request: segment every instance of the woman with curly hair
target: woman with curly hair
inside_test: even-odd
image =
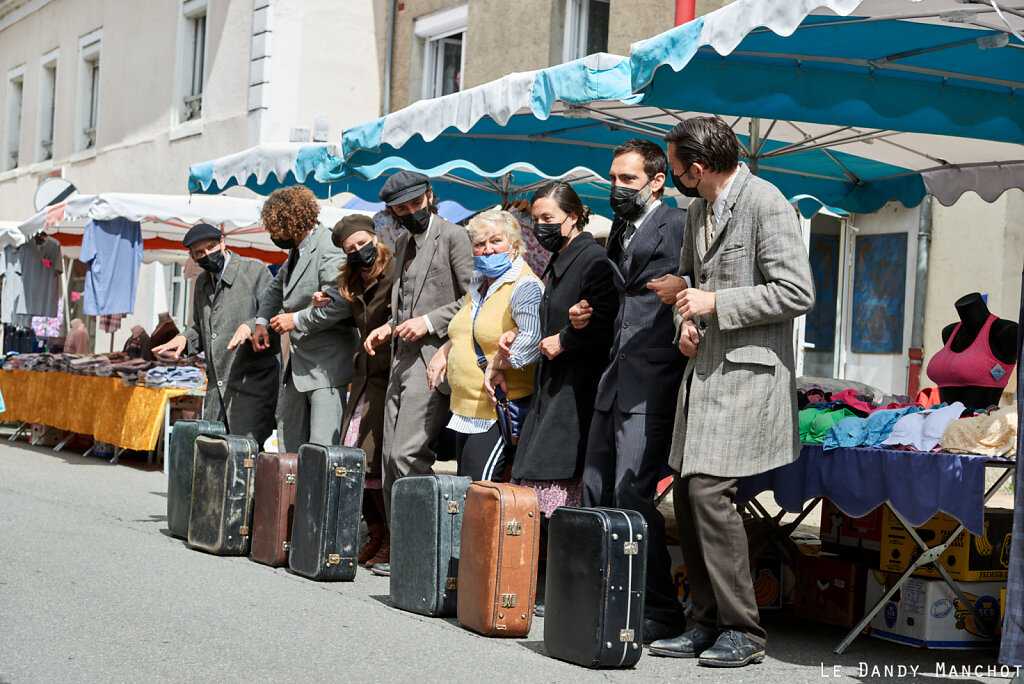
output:
[[[289,334],[290,356],[283,375],[277,410],[278,435],[284,451],[296,452],[302,443],[337,445],[341,440],[341,418],[345,408],[345,388],[352,376],[352,356],[358,340],[352,321],[352,308],[335,286],[335,280],[346,258],[344,252],[333,244],[331,231],[318,223],[319,207],[311,191],[301,185],[275,190],[265,202],[260,215],[264,226],[277,246],[289,250],[289,257],[270,285],[261,303],[252,340],[255,349],[260,350],[269,346],[271,328],[276,334]],[[314,306],[312,296],[321,289],[332,300],[323,307]]]

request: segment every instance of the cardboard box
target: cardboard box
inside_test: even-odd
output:
[[[989,638],[979,628],[972,613],[955,595],[945,581],[911,577],[870,622],[871,634],[877,638],[929,649],[966,649],[997,648],[999,644],[1001,604],[1001,591],[1006,585],[1002,582],[960,582],[959,585],[967,600],[973,603],[987,628],[995,633],[995,640]],[[872,606],[898,576],[872,570],[867,576],[866,605]]]
[[[852,518],[841,511],[834,503],[826,499],[822,503],[822,510],[820,530],[823,551],[835,554],[844,559],[867,563],[873,566],[878,564],[883,525],[883,513],[884,505],[876,508],[866,515],[858,518]]]
[[[801,556],[796,559],[796,582],[793,594],[794,615],[807,619],[847,628],[852,628],[864,613],[867,565],[844,560],[832,554],[821,554],[816,556]]]
[[[1003,509],[987,509],[985,516],[985,536],[977,537],[964,530],[938,560],[953,578],[960,581],[998,581],[1007,579],[1012,523],[1012,511]],[[886,508],[883,520],[884,526],[879,569],[889,572],[902,573],[910,564],[911,560],[918,557],[921,551],[894,515]],[[929,546],[934,546],[946,540],[960,523],[949,515],[939,512],[923,526],[915,529]],[[924,577],[940,577],[938,571],[930,565],[915,571],[914,575]]]
[[[793,585],[792,572],[774,555],[766,553],[759,557],[753,570],[752,574],[755,596],[759,610],[777,610],[781,608],[784,598],[788,597]],[[678,564],[673,573],[674,583],[678,590],[680,599],[685,603],[689,601],[690,595],[690,586],[685,564]]]

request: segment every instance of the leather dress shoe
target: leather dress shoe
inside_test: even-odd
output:
[[[715,635],[711,635],[695,625],[693,628],[674,638],[657,640],[650,644],[649,651],[651,655],[655,655],[682,658],[695,658],[715,643]]]
[[[685,620],[681,623],[665,623],[646,618],[643,621],[643,643],[646,645],[658,640],[670,639],[679,636],[685,629]]]
[[[740,667],[750,664],[764,662],[764,647],[734,630],[728,630],[720,634],[714,645],[700,654],[698,662],[702,665],[714,667]]]
[[[375,563],[370,569],[371,573],[380,576],[390,576],[390,563]]]

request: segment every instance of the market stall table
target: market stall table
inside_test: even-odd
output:
[[[965,529],[979,536],[984,534],[984,506],[1015,471],[1016,460],[940,452],[922,452],[872,448],[840,448],[825,452],[820,445],[804,445],[798,460],[785,466],[740,480],[736,498],[737,505],[753,504],[760,517],[778,525],[782,517],[768,518],[754,497],[772,489],[776,503],[786,511],[800,514],[801,520],[824,496],[850,517],[860,517],[884,503],[922,551],[891,588],[876,602],[836,648],[835,653],[841,654],[886,603],[921,566],[932,564],[962,602],[974,612],[973,605],[965,599],[959,587],[941,564],[935,562]],[[947,540],[930,548],[913,528],[924,524],[940,510],[954,517],[959,523]],[[986,490],[986,468],[1003,469],[996,482]],[[977,624],[984,624],[976,615]]]
[[[68,431],[92,436],[95,440],[111,444],[121,449],[151,451],[156,448],[161,431],[166,425],[170,399],[197,392],[183,388],[154,388],[126,386],[119,376],[103,377],[79,375],[53,371],[0,370],[0,388],[6,404],[4,420],[41,424]]]

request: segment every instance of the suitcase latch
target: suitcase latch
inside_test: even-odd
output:
[[[239,534],[243,536],[247,536],[249,533],[249,527],[247,526],[241,526],[239,530]]]
[[[335,476],[341,478],[347,477],[348,471],[344,466],[336,466],[335,469]]]
[[[282,551],[289,551],[292,545],[290,541],[286,541],[282,542]]]
[[[639,550],[639,546],[637,542],[624,542],[624,555],[634,555],[638,554]]]
[[[506,522],[506,535],[515,536],[520,536],[522,532],[522,527],[521,522],[517,521]]]
[[[447,501],[447,512],[450,514],[458,514],[460,511],[460,506],[458,501]]]
[[[291,485],[295,484],[297,479],[295,474],[287,474],[285,477],[285,483]]]
[[[515,607],[517,602],[517,594],[502,594],[500,599],[500,603],[501,607],[506,608]]]
[[[325,562],[325,566],[339,565],[341,560],[339,554],[330,554],[327,558]]]
[[[619,635],[619,641],[622,643],[628,643],[634,641],[634,629],[621,629]]]
[[[447,577],[445,583],[445,589],[448,591],[452,591],[457,589],[457,577]]]
[[[254,467],[254,460],[250,458],[248,458],[243,461],[243,466],[246,468],[250,468]]]

